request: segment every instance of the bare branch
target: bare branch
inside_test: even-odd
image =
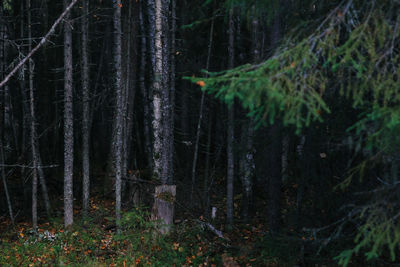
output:
[[[47,42],[50,37],[55,31],[56,28],[76,3],[79,0],[72,0],[70,4],[69,5],[60,16],[54,23],[48,32],[45,36],[41,38],[41,40],[29,53],[24,59],[20,61],[8,75],[2,80],[0,84],[0,88],[2,88],[17,71],[34,55],[37,50]]]

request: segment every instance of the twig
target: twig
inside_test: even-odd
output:
[[[211,224],[210,223],[197,220],[196,220],[198,223],[204,227],[208,228],[210,230],[219,237],[227,241],[230,241],[229,238],[228,238],[223,235],[222,231],[221,231],[217,229]]]
[[[56,164],[52,165],[48,165],[40,166],[35,167],[26,165],[16,164],[0,164],[0,167],[14,167],[27,168],[31,169],[42,168],[53,168],[58,167],[60,166]]]

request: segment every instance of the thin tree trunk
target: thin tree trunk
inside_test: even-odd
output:
[[[64,19],[64,223],[66,228],[73,224],[73,138],[74,140],[73,131],[73,91],[72,84],[73,80],[72,65],[72,28],[69,12]],[[68,6],[70,2],[69,0],[64,0],[64,7]]]
[[[48,192],[47,187],[47,185],[44,173],[42,166],[43,166],[40,153],[39,144],[36,133],[35,134],[35,142],[37,149],[36,148],[37,158],[37,165],[38,163],[37,170],[40,184],[43,196],[43,200],[45,205],[46,212],[48,217],[51,217],[51,206]],[[35,125],[36,123],[36,118],[34,121]]]
[[[206,154],[205,165],[204,174],[203,193],[204,213],[206,217],[209,217],[209,200],[210,200],[209,196],[209,192],[208,188],[209,188],[208,182],[210,165],[211,150],[212,124],[212,116],[211,112],[207,112],[209,113],[208,122],[208,128],[206,150]]]
[[[90,193],[90,139],[90,129],[89,125],[90,121],[90,96],[89,65],[88,45],[89,23],[88,17],[89,15],[89,1],[83,1],[81,29],[81,39],[82,43],[81,46],[82,59],[81,63],[82,79],[83,109],[82,128],[82,160],[83,184],[82,186],[83,190],[82,194],[83,215],[88,216]]]
[[[168,167],[169,165],[168,174],[168,184],[173,184],[174,180],[174,137],[175,115],[175,78],[176,64],[175,60],[176,46],[176,0],[171,0],[171,33],[170,56],[170,124],[169,129],[170,129],[168,137],[169,141],[168,155]]]
[[[26,93],[25,68],[21,68],[19,74],[20,80],[19,78],[20,91],[22,98],[22,107],[23,113],[22,111],[23,119],[21,148],[20,157],[20,163],[25,165],[26,154],[26,150],[28,146],[29,142],[29,131],[30,133],[29,127],[30,123],[29,107],[27,98]],[[28,213],[28,210],[32,207],[28,207],[29,201],[29,194],[25,182],[26,168],[20,168],[20,174],[21,184],[23,192],[23,214]],[[24,2],[22,2],[20,8],[21,17],[20,20],[20,37],[21,39],[25,38],[25,30],[24,13],[25,11],[24,6]],[[22,53],[26,53],[25,49],[21,47]]]
[[[124,103],[122,85],[122,42],[121,13],[121,0],[116,0],[113,5],[114,15],[113,14],[114,36],[114,60],[115,78],[114,82],[116,98],[115,115],[115,133],[113,143],[114,164],[115,178],[115,195],[116,199],[115,204],[117,228],[120,232],[121,210],[121,194],[122,172],[122,157],[123,149],[122,151],[123,123],[123,107]]]
[[[170,77],[171,68],[170,61],[170,38],[169,15],[169,4],[170,0],[162,0],[161,17],[162,15],[162,32],[161,36],[162,40],[162,89],[161,93],[162,103],[162,130],[163,134],[162,141],[162,153],[161,151],[162,158],[161,163],[162,161],[161,180],[162,184],[167,184],[173,178],[168,176],[171,174],[170,168],[171,169],[169,157],[171,156],[170,151],[171,143],[171,132],[174,132],[171,128],[171,123],[173,111],[171,106]]]
[[[252,202],[253,194],[253,180],[255,169],[254,154],[254,150],[253,143],[255,127],[254,122],[250,117],[242,130],[242,138],[241,143],[243,148],[243,152],[241,156],[239,165],[240,167],[240,175],[242,182],[243,190],[242,213],[243,218],[245,222],[248,222],[249,216],[249,210]],[[259,22],[256,16],[252,20],[252,54],[253,62],[257,64],[260,59],[260,51],[258,34],[259,30]],[[252,7],[253,12],[255,12],[255,6]]]
[[[0,136],[0,164],[2,180],[6,198],[9,214],[12,223],[14,226],[14,217],[12,205],[9,193],[7,184],[5,171],[4,169],[5,161],[3,145],[2,140],[2,136]]]
[[[144,130],[143,128],[144,134],[144,144],[148,167],[152,170],[152,164],[153,162],[152,157],[151,132],[151,127],[150,129],[151,121],[151,114],[150,110],[149,103],[148,91],[146,87],[146,81],[147,57],[146,55],[147,51],[146,30],[144,21],[143,6],[143,0],[140,4],[139,18],[141,41],[141,59],[139,71],[139,83],[141,92],[143,99],[143,105],[144,119],[143,124]]]
[[[152,120],[153,134],[153,176],[159,179],[164,179],[161,177],[162,171],[162,144],[163,146],[162,137],[162,95],[163,59],[162,34],[162,0],[155,0],[155,21],[152,23],[155,23],[155,59],[155,63],[153,83],[153,122]],[[163,184],[167,181],[162,181]]]
[[[198,155],[199,142],[200,138],[201,130],[201,126],[203,117],[203,113],[205,98],[205,91],[203,91],[201,97],[200,106],[199,117],[197,125],[195,144],[192,168],[191,194],[191,204],[193,200],[194,191],[196,180],[196,171]],[[214,18],[213,16],[211,23],[209,38],[208,49],[207,57],[206,62],[206,70],[209,70],[211,55],[213,42],[214,26]]]
[[[131,2],[128,7],[128,22],[126,26],[127,38],[126,42],[127,58],[125,69],[126,75],[124,93],[125,91],[124,100],[124,112],[123,110],[124,118],[124,135],[123,139],[124,143],[123,148],[123,153],[122,174],[125,179],[128,172],[128,162],[130,162],[130,156],[132,144],[132,135],[134,123],[134,104],[136,92],[135,82],[136,72],[136,66],[135,62],[137,58],[133,52],[132,54],[132,49],[136,47],[131,41],[137,40],[131,37],[136,35],[136,29],[134,25],[133,20],[132,12],[135,4]],[[127,183],[123,182],[123,188],[125,188],[126,184]],[[126,190],[124,189],[122,191],[126,192]]]
[[[227,211],[226,218],[227,228],[231,229],[233,225],[234,209],[234,198],[233,194],[234,184],[234,161],[235,163],[233,150],[234,144],[234,103],[228,108],[228,118],[227,141]],[[234,34],[234,18],[233,20],[234,11],[232,7],[229,12],[229,32],[228,55],[229,60],[228,64],[228,68],[231,69],[234,67]]]
[[[35,111],[34,106],[34,93],[33,82],[34,74],[33,70],[34,64],[32,58],[29,62],[29,92],[30,100],[29,98],[30,108],[30,139],[31,145],[33,166],[32,185],[32,219],[33,229],[36,233],[38,224],[37,205],[37,197],[38,177],[38,173],[37,169],[38,167],[38,163],[36,141]],[[28,20],[28,26],[29,52],[32,48],[32,35],[31,12],[31,0],[27,0]]]

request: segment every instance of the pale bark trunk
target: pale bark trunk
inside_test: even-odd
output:
[[[89,23],[88,17],[89,15],[89,1],[83,1],[81,29],[81,40],[82,42],[81,47],[82,59],[81,63],[82,81],[82,98],[83,104],[82,115],[82,172],[83,176],[82,187],[82,195],[83,215],[88,216],[90,193],[90,133],[90,125],[89,127],[90,119],[90,96],[89,65],[88,45]]]
[[[68,13],[64,19],[64,223],[66,227],[72,225],[73,221],[73,138],[74,140],[73,131],[73,94],[72,81],[73,77],[72,66],[72,29],[71,25],[70,14]],[[64,0],[64,7],[68,6],[70,2],[69,0]]]
[[[159,179],[162,179],[161,175],[162,171],[162,144],[163,146],[162,137],[162,84],[163,68],[162,33],[162,0],[156,0],[155,3],[155,60],[155,64],[153,82],[153,119],[152,123],[153,131],[153,176]]]
[[[115,195],[116,199],[115,204],[116,215],[116,219],[118,231],[120,231],[121,209],[121,193],[122,171],[122,156],[123,150],[122,146],[123,128],[123,109],[124,101],[123,97],[122,80],[122,68],[121,64],[122,58],[122,52],[121,41],[122,37],[121,26],[121,0],[116,0],[113,5],[114,13],[113,17],[114,33],[114,61],[115,77],[114,83],[116,96],[115,117],[115,133],[113,143],[114,164],[115,178]]]
[[[176,185],[162,185],[155,188],[155,195],[154,204],[152,210],[152,219],[156,221],[160,221],[161,225],[158,227],[158,231],[162,234],[166,234],[169,233],[173,224],[174,210],[174,204],[176,196]]]

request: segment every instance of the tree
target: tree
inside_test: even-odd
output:
[[[73,82],[72,59],[72,27],[69,12],[64,19],[64,223],[66,227],[73,225],[73,153],[74,149],[73,110]],[[64,8],[68,7],[70,0],[64,0]]]
[[[234,162],[235,162],[233,149],[235,136],[234,131],[234,120],[235,116],[234,103],[228,107],[228,117],[227,140],[227,202],[227,209],[226,216],[227,224],[228,228],[232,228],[233,223],[234,209],[234,190],[234,173],[235,167]],[[234,18],[234,10],[232,7],[229,11],[229,28],[228,33],[229,37],[228,48],[228,69],[232,69],[234,66],[234,59],[235,55],[234,48],[235,27]]]
[[[89,54],[88,50],[89,46],[88,42],[89,28],[89,22],[88,18],[89,14],[89,1],[84,1],[82,10],[81,33],[81,48],[82,58],[81,62],[82,76],[82,100],[83,104],[82,131],[82,158],[83,186],[82,184],[83,191],[82,202],[84,215],[86,216],[89,208],[90,192],[90,139],[90,84],[89,75],[90,71],[89,66]]]
[[[121,218],[121,196],[122,174],[122,156],[123,152],[122,147],[124,126],[123,128],[123,106],[124,104],[122,82],[122,39],[121,16],[121,9],[122,5],[120,0],[116,0],[113,4],[114,13],[113,18],[114,32],[113,36],[114,42],[114,63],[113,61],[115,72],[114,83],[116,100],[115,103],[115,128],[113,137],[113,145],[115,180],[115,196],[116,198],[115,205],[117,226],[119,230]]]
[[[397,142],[393,138],[398,132],[398,120],[392,116],[397,116],[398,100],[394,95],[397,90],[393,67],[398,65],[398,18],[388,11],[400,10],[397,1],[383,1],[377,6],[375,2],[349,1],[336,1],[329,6],[323,5],[312,8],[320,12],[324,19],[310,24],[304,31],[291,33],[287,38],[268,60],[258,64],[246,65],[214,75],[205,81],[205,89],[216,94],[230,104],[237,97],[259,123],[271,122],[293,125],[297,133],[301,133],[304,128],[332,118],[339,99],[343,99],[341,103],[350,102],[349,109],[359,116],[347,131],[356,141],[357,147],[356,154],[365,159],[357,163],[352,162],[348,177],[341,182],[342,188],[348,187],[357,173],[364,178],[373,173],[366,165],[375,162],[377,155],[393,155]],[[392,234],[398,232],[398,223],[395,213],[390,211],[382,217],[382,202],[393,201],[393,195],[387,192],[395,192],[393,182],[384,182],[385,188],[374,188],[387,193],[386,198],[379,194],[373,199],[361,201],[356,198],[351,206],[342,205],[348,210],[338,222],[333,224],[339,228],[334,232],[337,237],[345,225],[355,219],[360,226],[357,235],[353,232],[356,244],[353,248],[345,251],[337,258],[341,264],[347,265],[353,254],[365,250],[369,259],[379,257],[378,251],[387,245],[393,261],[395,257],[397,238]],[[381,238],[388,230],[390,238]],[[383,33],[392,31],[393,35],[387,35]],[[355,12],[359,15],[355,22]],[[365,149],[360,148],[366,145]]]
[[[159,179],[164,179],[163,182],[165,182],[165,178],[161,177],[162,171],[162,102],[162,92],[164,88],[162,83],[163,79],[163,63],[162,28],[162,11],[163,9],[162,4],[162,0],[155,0],[154,5],[154,19],[153,23],[155,24],[155,32],[154,45],[155,49],[154,58],[153,95],[153,119],[152,123],[153,135],[153,175]]]

